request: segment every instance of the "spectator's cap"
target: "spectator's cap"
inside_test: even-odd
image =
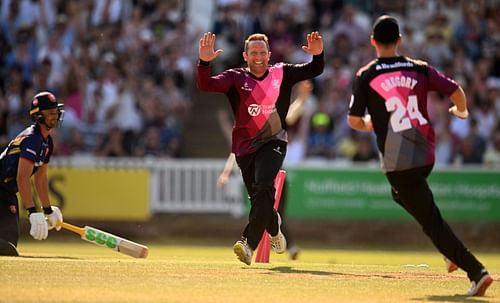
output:
[[[312,118],[312,122],[313,126],[318,127],[324,126],[328,126],[329,125],[331,120],[328,114],[321,112],[314,114]]]
[[[57,102],[56,98],[52,93],[44,91],[39,93],[35,95],[31,103],[30,115],[32,116],[40,112],[40,111],[49,109],[56,108],[62,109],[64,105]]]
[[[397,19],[393,17],[387,15],[383,15],[378,17],[374,23],[373,28],[373,33],[372,33],[374,40],[383,44],[391,44],[397,41],[400,36],[399,27],[399,23]]]

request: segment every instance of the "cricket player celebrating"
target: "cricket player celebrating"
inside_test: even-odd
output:
[[[286,240],[280,230],[281,220],[279,213],[273,211],[274,197],[275,193],[274,180],[283,163],[287,148],[286,117],[290,104],[292,86],[298,82],[318,76],[322,73],[324,66],[323,43],[322,38],[318,32],[313,32],[307,35],[307,46],[301,47],[305,52],[313,56],[312,61],[304,64],[295,64],[279,63],[269,66],[271,54],[267,36],[263,34],[252,34],[246,39],[242,55],[247,64],[247,68],[232,68],[214,76],[210,76],[210,62],[221,54],[222,50],[214,50],[216,36],[212,33],[206,32],[199,41],[199,62],[196,75],[198,88],[202,91],[224,93],[228,98],[235,120],[232,132],[232,149],[241,172],[251,203],[249,221],[242,234],[242,239],[234,244],[233,249],[239,260],[247,265],[251,264],[253,252],[257,247],[265,229],[270,234],[270,243],[276,253],[286,252]]]
[[[17,245],[19,234],[19,211],[16,193],[19,192],[23,205],[28,212],[31,226],[30,233],[36,240],[47,239],[48,231],[53,228],[60,229],[56,224],[64,219],[58,207],[52,206],[49,201],[47,168],[53,149],[53,143],[50,133],[53,128],[58,126],[63,118],[63,104],[59,104],[53,94],[49,92],[41,92],[34,96],[31,105],[30,115],[34,123],[23,131],[9,143],[0,156],[0,255],[18,256]],[[30,179],[34,175],[34,184],[43,208],[43,212],[37,212],[32,194]]]
[[[438,250],[446,257],[448,273],[461,267],[466,273],[472,284],[467,295],[482,296],[493,280],[485,268],[457,237],[442,216],[434,200],[432,192],[427,182],[427,178],[431,172],[434,164],[435,136],[427,110],[427,92],[436,91],[449,97],[454,104],[449,110],[451,114],[463,119],[468,117],[466,98],[463,90],[456,82],[440,73],[427,63],[398,55],[397,48],[401,41],[398,20],[389,16],[381,16],[374,23],[371,43],[377,53],[377,58],[358,70],[353,82],[353,92],[349,107],[348,122],[352,128],[361,131],[375,131],[384,172],[391,186],[394,200],[416,219]]]

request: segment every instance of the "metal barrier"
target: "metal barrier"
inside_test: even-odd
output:
[[[147,169],[151,172],[150,181],[150,208],[152,213],[228,213],[238,217],[244,213],[243,196],[243,185],[239,173],[234,173],[226,186],[222,189],[217,188],[217,180],[224,167],[225,160],[169,159],[163,160],[152,158],[137,159],[133,158],[110,158],[82,157],[54,157],[50,164],[54,166],[67,166],[75,168],[129,169],[140,168]]]

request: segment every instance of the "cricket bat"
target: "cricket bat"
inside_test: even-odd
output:
[[[97,245],[103,246],[133,257],[138,258],[146,258],[148,254],[148,247],[123,238],[117,236],[100,230],[96,228],[88,226],[83,227],[79,227],[66,222],[62,222],[58,225],[65,229],[71,231],[80,235],[83,240],[93,243]]]

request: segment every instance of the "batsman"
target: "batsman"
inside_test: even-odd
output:
[[[258,33],[250,35],[245,42],[242,55],[247,66],[243,68],[232,68],[212,77],[209,63],[222,53],[221,49],[215,50],[215,35],[207,31],[199,41],[199,63],[197,67],[197,85],[200,90],[225,94],[230,104],[234,118],[234,124],[232,132],[232,151],[235,155],[251,202],[249,221],[242,234],[242,238],[234,244],[233,249],[238,259],[247,265],[251,264],[254,251],[257,247],[264,231],[267,230],[270,236],[270,243],[276,253],[286,252],[286,240],[280,230],[281,220],[279,213],[273,211],[275,191],[274,180],[283,163],[287,148],[286,116],[290,105],[292,86],[301,81],[315,77],[321,74],[324,68],[323,42],[319,32],[312,32],[307,35],[307,44],[301,48],[312,57],[312,61],[302,64],[277,63],[269,66],[271,55],[268,38],[265,34]]]
[[[52,129],[59,126],[63,119],[64,113],[63,104],[58,103],[55,96],[49,92],[41,92],[32,97],[30,115],[34,123],[16,136],[3,151],[0,156],[0,255],[18,256],[17,245],[20,232],[19,225],[19,209],[16,195],[19,191],[23,206],[29,212],[30,234],[37,240],[43,240],[47,238],[49,230],[54,228],[59,229],[58,223],[64,219],[58,207],[51,206],[48,192],[48,165],[54,146],[50,134]],[[43,212],[38,212],[34,202],[31,185],[31,176],[34,176],[34,186],[41,202]]]

